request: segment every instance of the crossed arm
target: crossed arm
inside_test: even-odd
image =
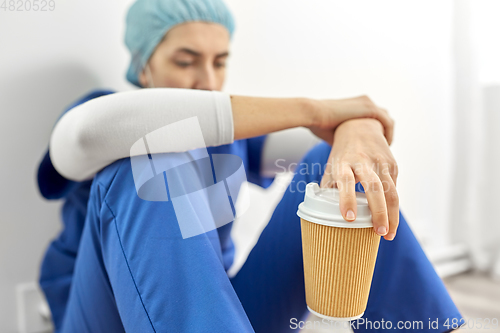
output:
[[[356,206],[354,183],[360,181],[365,189],[372,214],[375,231],[389,239],[393,239],[397,228],[399,216],[399,203],[396,189],[397,167],[389,148],[393,134],[393,121],[384,109],[379,108],[366,96],[339,100],[313,100],[305,98],[266,98],[228,95],[220,92],[169,88],[154,88],[114,94],[97,98],[76,107],[62,117],[54,129],[50,143],[50,155],[55,168],[66,178],[79,181],[92,178],[96,172],[118,159],[129,157],[131,146],[138,140],[156,129],[193,116],[198,117],[206,146],[216,146],[230,143],[234,141],[298,127],[306,127],[313,133],[333,146],[329,161],[329,167],[322,180],[322,186],[337,186],[341,192],[340,207],[346,221],[355,220]],[[177,152],[203,147],[198,147],[181,138],[164,144],[159,152]],[[300,159],[305,152],[297,149],[296,159]],[[291,139],[288,147],[297,147]]]

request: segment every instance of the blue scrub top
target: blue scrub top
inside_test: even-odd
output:
[[[49,200],[63,199],[64,203],[61,214],[63,229],[56,239],[52,242],[47,250],[40,269],[40,285],[44,292],[52,312],[53,319],[56,329],[60,326],[67,303],[77,253],[87,212],[87,206],[92,180],[81,182],[77,182],[66,179],[56,171],[50,159],[48,148],[39,166],[37,178],[40,192],[43,197]],[[265,188],[272,183],[273,179],[260,176],[261,154],[265,136],[236,141],[233,144],[207,148],[209,154],[231,154],[239,156],[243,161],[248,181]],[[224,268],[228,269],[234,260],[234,245],[230,237],[231,223],[217,229],[223,256]],[[96,90],[86,95],[68,107],[61,116],[73,108],[90,100],[114,93],[110,90]]]

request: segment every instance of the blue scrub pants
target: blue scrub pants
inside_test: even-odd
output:
[[[309,152],[299,166],[291,183],[244,265],[234,278],[228,278],[222,259],[223,247],[218,240],[217,230],[183,240],[176,220],[161,217],[173,216],[173,209],[170,202],[152,202],[141,200],[135,192],[129,159],[121,160],[108,167],[96,177],[92,186],[87,218],[78,252],[72,285],[61,332],[176,332],[265,332],[274,333],[298,331],[296,323],[307,318],[304,284],[300,226],[300,221],[296,213],[298,205],[303,199],[305,184],[319,180],[331,148],[325,144],[320,144]],[[401,213],[397,237],[392,241],[381,241],[365,317],[373,326],[353,326],[355,332],[377,332],[375,321],[391,321],[393,331],[398,322],[422,321],[424,328],[412,330],[420,332],[448,332],[453,318],[461,319],[461,315],[450,298],[441,280],[426,257]],[[430,328],[429,321],[439,323]]]

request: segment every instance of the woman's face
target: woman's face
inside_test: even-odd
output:
[[[221,90],[224,82],[226,61],[229,54],[229,32],[223,25],[204,22],[189,22],[176,26],[167,32],[166,36],[156,49],[149,60],[150,76],[148,75],[147,68],[139,75],[139,81],[143,87],[149,87],[151,81],[155,87],[181,88],[211,90]]]

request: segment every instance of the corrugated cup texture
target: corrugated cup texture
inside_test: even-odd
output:
[[[376,234],[372,228],[346,228],[332,227],[314,223],[301,219],[303,254],[307,305],[314,311],[326,316],[341,318],[357,316],[365,312],[380,240],[380,236]]]

